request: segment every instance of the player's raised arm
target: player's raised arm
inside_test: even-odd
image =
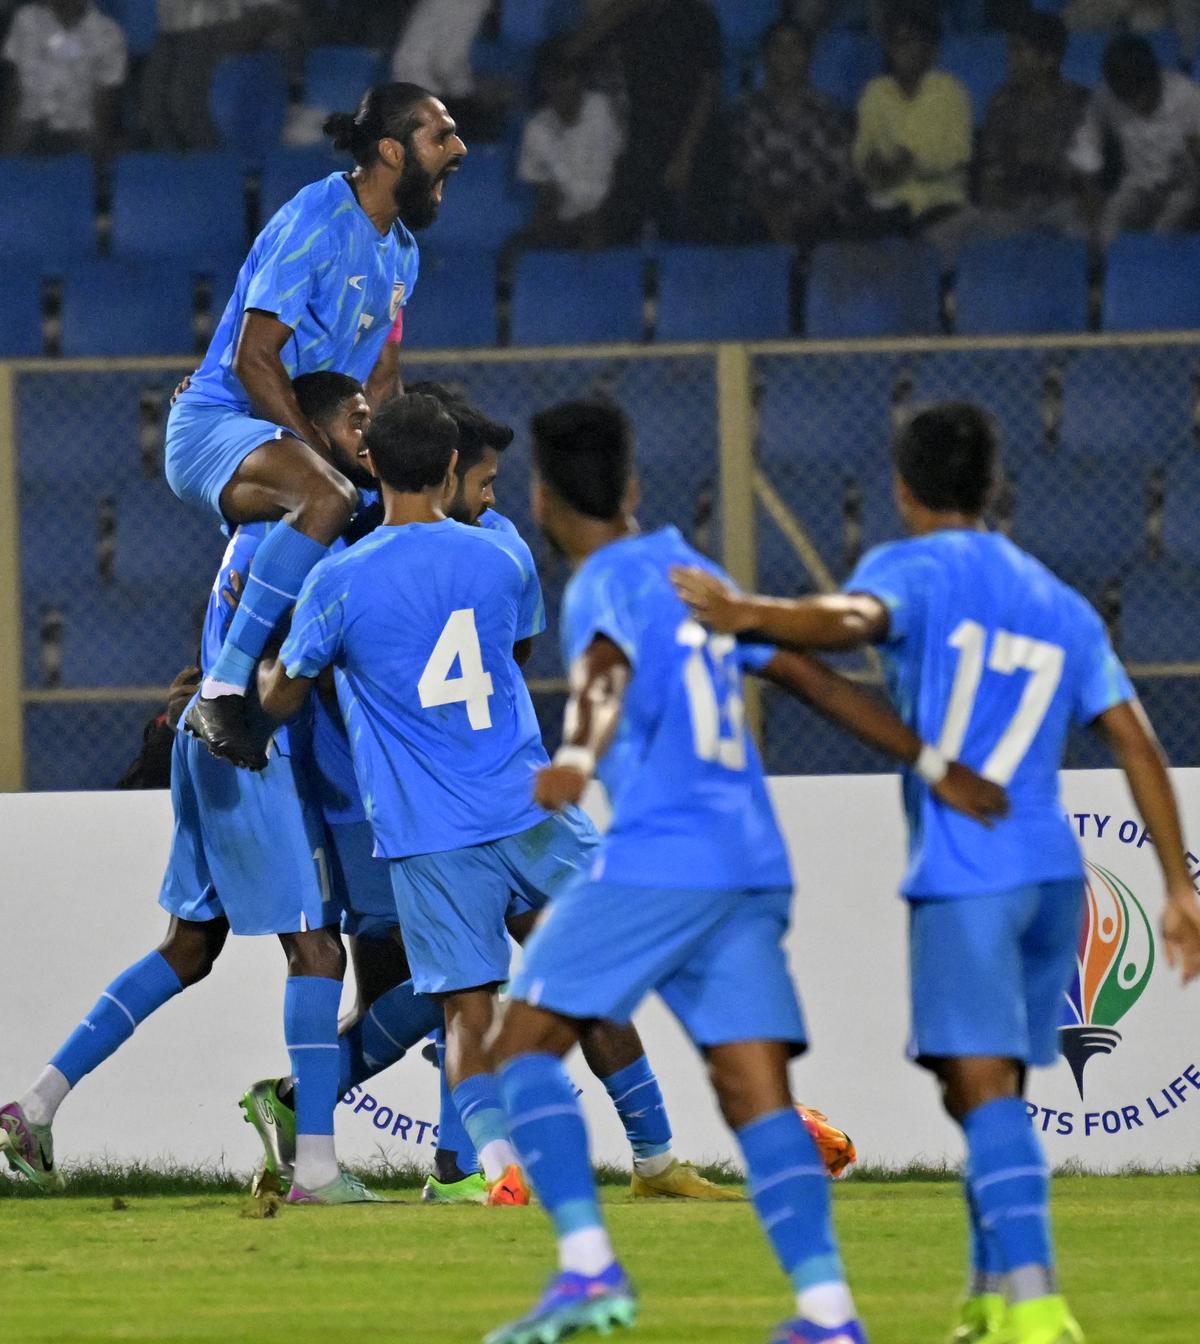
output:
[[[327,440],[301,409],[292,386],[292,381],[282,361],[281,352],[295,331],[274,313],[250,309],[245,314],[234,357],[233,370],[245,390],[255,414],[264,420],[284,426],[325,457],[330,456]]]
[[[815,659],[790,651],[778,651],[757,674],[798,698],[860,740],[912,768],[926,781],[943,803],[990,828],[994,821],[1007,815],[1009,808],[1006,791],[959,762],[950,762],[933,746],[925,743],[888,706],[861,691],[853,683]]]
[[[615,643],[598,634],[572,667],[570,677],[571,693],[565,710],[563,742],[552,763],[540,770],[536,778],[534,796],[539,805],[553,811],[580,801],[594,772],[596,763],[610,745],[618,725],[632,669],[628,657]]]
[[[1140,703],[1135,700],[1117,704],[1100,715],[1093,725],[1107,740],[1128,781],[1131,792],[1152,839],[1166,885],[1166,907],[1162,922],[1163,940],[1169,965],[1180,970],[1184,984],[1200,975],[1200,908],[1188,866],[1177,803],[1160,745]]]
[[[257,669],[259,699],[264,711],[273,718],[283,722],[299,712],[317,679],[313,677],[299,676],[291,677],[277,653],[274,657],[264,657]]]
[[[714,631],[737,635],[753,632],[763,642],[802,648],[845,650],[880,641],[888,634],[889,618],[886,606],[869,594],[829,594],[795,600],[776,599],[758,595],[743,595],[718,576],[699,568],[675,567],[671,572],[672,583],[697,620]]]

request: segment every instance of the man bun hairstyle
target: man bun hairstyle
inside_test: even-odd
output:
[[[381,139],[392,138],[405,144],[420,122],[414,113],[415,106],[435,96],[429,90],[412,83],[391,83],[372,87],[364,94],[356,113],[336,112],[327,117],[323,125],[324,134],[331,140],[334,148],[351,154],[358,165],[367,166],[379,159],[378,144]]]
[[[440,383],[430,380],[423,380],[407,385],[407,394],[420,394],[435,398],[443,407],[455,422],[459,435],[457,472],[461,476],[477,465],[489,447],[502,454],[511,444],[515,435],[512,428],[493,420],[472,404],[460,393]]]
[[[917,410],[900,430],[892,447],[896,469],[919,503],[937,512],[961,512],[975,517],[983,513],[993,488],[998,466],[997,436],[984,410],[968,402],[941,402]]]
[[[377,411],[366,437],[366,443],[379,478],[392,489],[404,493],[416,493],[439,486],[444,481],[458,442],[458,432],[454,420],[434,397],[409,393],[390,400]]]
[[[538,413],[531,420],[533,462],[540,479],[570,507],[590,518],[608,521],[620,515],[633,469],[633,438],[630,422],[621,408],[611,400],[596,398],[561,403]]]

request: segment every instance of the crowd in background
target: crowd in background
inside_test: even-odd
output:
[[[326,109],[305,106],[302,71],[306,49],[331,42],[388,47],[392,77],[424,84],[447,99],[469,138],[502,137],[515,123],[515,175],[537,195],[526,241],[545,246],[606,246],[636,241],[650,232],[667,239],[705,242],[771,240],[807,249],[823,240],[907,233],[928,236],[951,261],[966,238],[1042,230],[1089,237],[1101,248],[1123,230],[1191,230],[1200,217],[1200,86],[1193,82],[1200,0],[1070,0],[1059,17],[1017,0],[992,0],[985,17],[1008,33],[1008,73],[976,129],[967,89],[937,65],[943,15],[931,0],[849,5],[883,40],[886,71],[867,82],[853,117],[809,82],[814,44],[824,25],[845,20],[847,6],[835,0],[781,0],[778,21],[765,33],[757,77],[732,107],[722,103],[722,40],[717,20],[707,0],[562,0],[556,35],[539,53],[532,91],[472,68],[472,55],[503,0],[157,0],[155,39],[133,68],[121,27],[92,0],[0,1],[4,61],[3,142],[8,152],[36,154],[128,148],[191,149],[214,144],[207,94],[217,63],[230,54],[272,46],[284,51],[296,88],[284,142],[301,145],[317,140]],[[1114,26],[1098,88],[1089,92],[1060,74],[1069,26]],[[1164,69],[1141,31],[1169,22],[1178,26],[1181,69]]]

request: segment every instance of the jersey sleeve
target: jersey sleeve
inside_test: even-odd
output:
[[[289,678],[312,678],[338,659],[341,652],[345,609],[343,588],[330,581],[329,560],[319,563],[308,576],[293,613],[291,629],[279,655]]]
[[[543,594],[535,561],[527,545],[513,529],[511,533],[500,531],[501,535],[511,536],[510,546],[514,541],[520,550],[523,567],[523,583],[518,612],[517,639],[532,638],[544,632],[547,624]]]
[[[1080,724],[1089,724],[1112,707],[1134,700],[1136,692],[1128,675],[1113,648],[1103,623],[1095,611],[1089,607],[1087,611],[1087,626],[1083,646],[1084,670],[1079,685],[1073,710],[1074,720]]]
[[[248,284],[244,307],[273,314],[283,323],[294,330],[316,296],[321,277],[333,262],[328,253],[328,236],[326,226],[300,220],[295,228],[281,232],[260,257]]]
[[[565,636],[568,660],[572,663],[584,654],[598,636],[608,638],[620,648],[632,666],[637,667],[641,628],[630,597],[631,584],[621,581],[621,577],[610,570],[588,577],[589,581],[575,591],[565,614]]]
[[[755,674],[761,672],[778,652],[776,646],[756,643],[739,643],[737,647],[737,657],[740,666],[744,672]]]
[[[919,565],[905,553],[903,546],[893,544],[876,548],[867,554],[844,585],[843,591],[850,594],[864,593],[874,597],[885,606],[889,614],[889,631],[884,643],[900,644],[912,628],[914,617],[919,608],[923,588]]]

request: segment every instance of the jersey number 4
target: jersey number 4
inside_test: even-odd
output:
[[[493,693],[493,678],[484,668],[474,609],[458,609],[450,615],[437,641],[418,682],[418,692],[421,706],[426,709],[461,703],[466,705],[469,724],[473,730],[490,729],[492,725],[489,701]],[[451,674],[457,662],[458,676]]]
[[[986,660],[987,669],[1007,676],[1022,670],[1031,673],[1014,715],[979,772],[996,784],[1007,785],[1023,760],[1042,725],[1061,680],[1065,655],[1063,647],[999,629],[994,634]],[[985,665],[988,631],[976,621],[962,620],[947,643],[958,651],[959,657],[938,749],[950,759],[957,759],[966,737]]]
[[[729,770],[746,770],[745,707],[742,693],[740,668],[735,656],[736,642],[731,636],[710,634],[695,620],[682,622],[677,632],[677,642],[689,649],[682,672],[689,704],[695,754],[701,761],[717,763]]]

